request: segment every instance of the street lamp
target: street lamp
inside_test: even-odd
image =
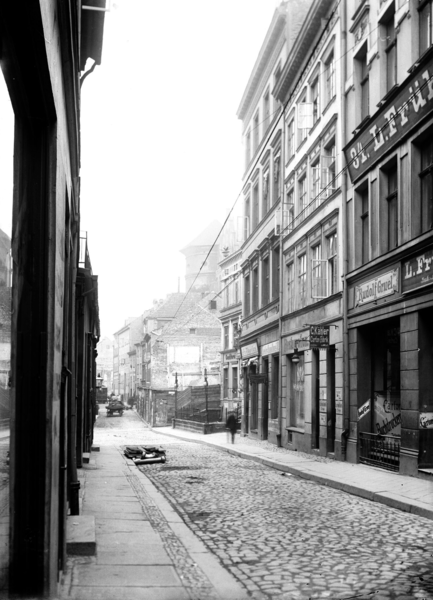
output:
[[[298,348],[294,348],[294,353],[291,359],[293,361],[291,362],[295,364],[299,363],[300,359],[300,357],[298,353]]]

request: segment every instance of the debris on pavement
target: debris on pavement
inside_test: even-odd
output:
[[[126,446],[124,451],[124,455],[128,458],[133,460],[136,465],[146,464],[161,463],[166,463],[166,452],[163,448],[159,447],[151,446]]]

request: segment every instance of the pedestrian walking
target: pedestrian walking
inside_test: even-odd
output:
[[[226,426],[227,430],[229,430],[231,434],[231,443],[234,444],[236,431],[237,427],[237,421],[235,416],[234,413],[229,413],[228,418],[227,416]]]

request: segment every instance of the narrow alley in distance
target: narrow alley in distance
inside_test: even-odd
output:
[[[106,418],[105,409],[101,407],[95,430],[95,442],[101,446],[113,445],[119,448],[132,444],[161,445],[167,450],[167,462],[138,467],[165,497],[188,526],[246,590],[249,596],[256,599],[293,598],[433,598],[432,558],[433,554],[433,522],[398,510],[280,472],[205,445],[185,441],[149,430],[134,411],[127,411],[122,418]],[[182,560],[175,568],[182,577],[187,577],[188,561]],[[251,441],[266,448],[268,443]]]

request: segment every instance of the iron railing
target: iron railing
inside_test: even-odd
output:
[[[359,436],[360,440],[360,455],[359,459],[361,463],[378,467],[393,471],[399,471],[400,439],[393,436],[376,434],[364,432],[360,432]]]

